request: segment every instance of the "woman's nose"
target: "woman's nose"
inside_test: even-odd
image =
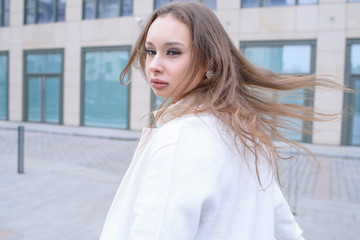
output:
[[[153,58],[150,65],[150,70],[154,72],[162,72],[163,70],[163,64],[162,59],[160,55],[161,54],[156,54]]]

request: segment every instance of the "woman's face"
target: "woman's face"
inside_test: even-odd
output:
[[[196,87],[200,82],[206,71],[200,68],[193,82],[189,85],[187,81],[187,72],[190,66],[192,52],[190,31],[187,25],[170,15],[163,15],[156,19],[149,28],[146,40],[145,47],[147,53],[146,58],[146,76],[156,96],[173,98],[176,97],[185,89],[185,93]]]

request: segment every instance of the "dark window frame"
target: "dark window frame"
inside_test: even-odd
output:
[[[35,19],[34,23],[27,23],[27,15],[28,11],[27,2],[28,1],[30,0],[24,0],[24,25],[39,24],[43,24],[57,22],[62,22],[66,21],[66,0],[64,4],[65,9],[65,13],[64,20],[59,20],[58,11],[59,5],[62,3],[59,3],[59,0],[53,0],[55,1],[54,8],[54,15],[52,21],[48,22],[40,23],[38,21],[38,10],[39,0],[34,0],[35,2],[35,7],[34,5],[35,11]]]
[[[278,40],[264,41],[240,41],[240,48],[243,53],[246,47],[279,47],[293,45],[308,45],[311,47],[310,62],[310,73],[308,74],[313,74],[315,73],[316,55],[316,40],[310,39],[307,39],[303,40],[284,40],[276,41]],[[310,91],[305,89],[304,94],[304,105],[306,106],[313,107],[314,105],[313,98],[314,100],[314,93]],[[312,134],[305,134],[303,131],[301,142],[307,143],[311,143],[312,141]],[[310,123],[311,132],[312,130],[312,123]],[[303,129],[305,124],[303,121]],[[285,74],[289,74],[287,73],[282,73]]]
[[[130,58],[131,50],[131,46],[127,45],[122,45],[124,46],[116,46],[94,47],[85,47],[81,48],[81,71],[80,104],[80,126],[86,126],[84,117],[85,115],[85,73],[85,54],[88,52],[94,52],[115,51],[128,51]],[[117,128],[115,129],[120,129],[129,130],[130,129],[131,109],[131,83],[127,85],[127,111],[126,128]],[[131,79],[131,70],[129,73],[129,79]],[[107,128],[105,127],[99,127],[102,128]],[[89,126],[87,127],[91,127],[93,126]]]
[[[0,57],[1,55],[6,56],[7,67],[6,82],[7,85],[6,94],[7,105],[6,118],[0,120],[9,120],[9,52],[7,51],[0,51]]]
[[[345,110],[346,110],[343,116],[342,127],[342,135],[341,144],[351,146],[360,146],[360,145],[354,144],[352,142],[353,121],[353,116],[349,116],[348,114],[354,107],[354,93],[344,93],[344,98],[343,105]],[[345,70],[345,85],[349,88],[354,89],[355,85],[355,81],[360,81],[360,74],[351,74],[351,49],[352,45],[356,44],[360,44],[360,39],[347,39],[346,43],[346,47]]]
[[[60,78],[59,101],[60,106],[59,107],[59,123],[55,123],[47,122],[46,123],[47,124],[62,125],[63,123],[63,111],[64,103],[63,105],[64,93],[64,64],[65,60],[64,55],[64,49],[37,49],[35,50],[25,50],[23,53],[23,121],[30,122],[32,122],[28,120],[28,110],[27,106],[28,94],[28,81],[29,77],[40,76],[40,75],[45,76],[55,76]],[[29,54],[61,54],[62,56],[62,60],[61,73],[59,74],[28,74],[26,73],[27,63],[27,55]],[[46,122],[42,121],[41,120],[41,124]]]
[[[6,15],[10,18],[10,5],[10,0],[0,0],[0,6],[1,4],[0,11],[0,27],[7,27],[10,25],[10,19],[6,19],[8,20],[6,21],[5,22],[6,11],[8,14]],[[8,4],[9,8],[7,9],[5,9],[5,1],[8,1]],[[9,23],[5,25],[6,22]]]

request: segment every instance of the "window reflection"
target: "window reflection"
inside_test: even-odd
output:
[[[353,145],[360,145],[360,78],[357,79],[353,81],[355,82],[354,86],[355,85],[354,89],[355,89],[354,103],[354,107],[353,112],[354,110],[352,122],[353,120],[352,127],[352,141],[351,141]]]
[[[0,119],[5,120],[7,119],[8,107],[8,56],[9,55],[0,53]]]
[[[128,113],[129,109],[128,102],[128,87],[120,85],[119,76],[121,71],[126,65],[128,61],[129,53],[128,51],[116,50],[84,50],[84,97],[83,101],[84,111],[84,125],[89,126],[109,127],[126,129],[128,126]]]
[[[216,10],[216,0],[197,0],[195,1],[202,2],[211,8],[211,9]],[[156,9],[162,6],[162,5],[175,1],[173,0],[155,0],[154,4],[154,8]],[[178,0],[176,0],[178,1],[180,1]],[[183,0],[180,0],[181,1]]]
[[[109,18],[123,16],[131,16],[133,12],[133,0],[84,0],[83,3],[83,8],[84,10],[83,15],[83,19]]]
[[[299,1],[293,0],[242,0],[241,2],[243,8],[258,7],[278,6],[297,5],[316,4],[317,4],[317,0],[297,0]]]
[[[53,20],[55,16],[54,13],[54,8],[55,6],[54,1],[50,0],[38,0],[38,7],[37,11],[38,23],[44,23],[51,22],[55,21]]]
[[[26,0],[25,3],[25,24],[29,24],[44,23],[54,22],[65,21],[65,8],[66,0]]]
[[[262,47],[263,46],[255,47],[245,47],[245,55],[252,61],[259,66],[266,68],[278,73],[295,74],[303,73],[304,74],[309,74],[311,66],[311,45],[286,45],[282,46]]]
[[[9,26],[9,22],[10,4],[10,0],[0,0],[0,27],[5,26]]]
[[[26,54],[25,60],[26,100],[26,120],[34,122],[60,123],[61,119],[61,86],[63,59],[63,54],[59,52],[42,53],[40,52],[31,52]]]
[[[108,18],[115,17],[119,16],[119,9],[120,9],[118,0],[98,0],[98,17],[101,18]]]
[[[360,74],[360,44],[353,44],[351,50],[351,73],[354,74]]]
[[[295,0],[263,0],[263,6],[276,6],[291,5],[295,5]]]
[[[277,73],[290,74],[311,74],[312,70],[311,66],[314,59],[312,59],[312,45],[308,44],[288,44],[274,43],[270,44],[266,43],[247,43],[243,49],[245,54],[250,61],[260,67],[265,68]],[[303,90],[298,91],[293,91],[290,93],[281,94],[279,93],[275,96],[278,102],[302,105],[306,105],[310,104],[307,99],[307,92]],[[282,134],[293,140],[300,141],[310,141],[301,132],[288,130],[282,130]],[[288,124],[295,129],[301,130],[304,122],[293,119],[285,118]]]
[[[65,4],[66,0],[60,0],[58,1],[57,10],[57,20],[60,21],[65,21]]]
[[[122,0],[121,15],[122,16],[131,16],[133,11],[133,1],[131,0]]]

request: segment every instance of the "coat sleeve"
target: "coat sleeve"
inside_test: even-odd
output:
[[[295,220],[293,215],[288,204],[281,191],[277,183],[275,183],[274,190],[274,204],[275,210],[274,208],[275,224],[275,236],[277,240],[305,240],[302,234],[302,231]]]
[[[132,240],[187,240],[194,239],[200,225],[216,211],[218,204],[218,191],[221,173],[223,167],[221,161],[216,161],[216,151],[210,150],[206,144],[200,145],[195,143],[196,139],[191,139],[190,134],[188,139],[183,139],[177,143],[167,145],[159,149],[151,156],[150,163],[147,169],[140,188],[138,197],[135,202],[134,213],[134,220],[130,234]]]

